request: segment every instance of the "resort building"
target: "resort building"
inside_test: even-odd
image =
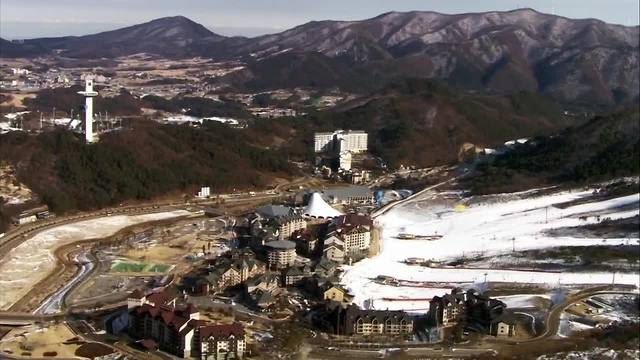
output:
[[[270,269],[282,269],[287,268],[294,265],[296,256],[296,245],[294,242],[286,240],[278,240],[276,241],[272,241],[265,244],[267,250],[268,264]]]
[[[355,305],[351,305],[344,309],[338,306],[337,310],[336,323],[334,330],[337,335],[351,336],[356,335],[385,335],[392,336],[409,335],[413,333],[414,329],[414,321],[412,317],[405,312],[401,311],[375,310],[363,310]]]
[[[330,132],[316,133],[314,139],[314,149],[316,153],[327,152],[334,152],[338,153],[349,151],[355,153],[367,152],[368,148],[368,135],[366,132],[357,130],[336,130],[338,131]]]

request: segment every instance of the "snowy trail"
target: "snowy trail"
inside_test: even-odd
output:
[[[502,282],[544,284],[610,284],[614,278],[612,273],[582,273],[471,269],[458,268],[453,269],[412,266],[403,263],[407,258],[414,257],[437,260],[444,260],[479,254],[486,256],[511,253],[514,247],[517,251],[562,246],[573,246],[637,244],[639,239],[614,239],[551,237],[544,234],[546,230],[597,223],[596,216],[580,219],[586,213],[606,212],[605,217],[616,219],[638,215],[639,194],[597,202],[582,204],[562,209],[551,206],[557,204],[592,196],[590,190],[559,193],[535,198],[471,205],[465,212],[457,212],[438,206],[424,209],[424,204],[408,203],[390,210],[376,219],[383,230],[381,252],[378,256],[361,261],[350,267],[346,267],[341,282],[355,294],[354,302],[362,306],[366,302],[373,302],[377,308],[404,309],[429,307],[423,301],[411,304],[384,300],[384,298],[408,298],[421,299],[444,294],[443,288],[395,287],[372,282],[379,275],[387,275],[402,280],[442,283],[482,283],[485,279],[490,282]],[[439,234],[444,236],[436,241],[402,240],[395,238],[399,232],[423,235]],[[640,286],[640,278],[635,274],[616,274],[614,283]]]

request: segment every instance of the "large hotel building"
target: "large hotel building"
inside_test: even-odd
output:
[[[358,130],[338,130],[333,132],[319,133],[315,133],[314,149],[316,153],[325,152],[333,152],[340,153],[348,151],[355,153],[365,152],[368,148],[368,136],[366,132]]]

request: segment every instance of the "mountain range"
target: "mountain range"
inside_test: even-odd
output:
[[[301,76],[313,67],[326,86],[344,86],[345,76],[351,84],[361,81],[385,83],[392,79],[414,77],[443,79],[453,86],[467,90],[487,90],[500,93],[512,93],[523,90],[540,92],[565,102],[607,106],[631,104],[639,100],[639,28],[610,24],[594,19],[576,20],[537,12],[531,9],[519,9],[506,12],[492,12],[449,15],[432,12],[392,12],[362,21],[313,21],[280,33],[250,38],[221,36],[184,17],[161,18],[144,24],[87,36],[32,39],[17,43],[0,40],[0,57],[37,56],[55,52],[61,56],[79,58],[111,58],[145,52],[173,58],[200,56],[217,60],[240,59],[250,64],[245,72],[234,80],[262,88],[270,88],[270,80],[263,77],[268,72],[288,75],[287,69],[297,67]],[[316,79],[293,76],[291,85],[314,85]],[[270,59],[268,67],[258,63]],[[322,73],[333,74],[324,79]]]

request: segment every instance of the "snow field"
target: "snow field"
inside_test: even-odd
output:
[[[403,302],[383,300],[389,298],[423,299],[445,294],[441,286],[409,287],[397,287],[376,283],[371,280],[380,275],[392,276],[397,279],[421,282],[453,284],[481,284],[485,282],[497,282],[537,284],[549,287],[578,284],[610,284],[613,280],[613,273],[578,273],[456,268],[452,269],[411,266],[401,263],[408,258],[417,257],[442,261],[477,254],[486,256],[510,253],[515,246],[516,251],[538,249],[560,246],[573,246],[637,244],[639,239],[610,239],[559,237],[548,237],[544,232],[549,229],[597,223],[596,214],[615,219],[638,215],[639,194],[631,195],[603,201],[583,204],[561,209],[551,206],[591,196],[591,191],[575,191],[554,194],[533,198],[471,205],[463,213],[438,205],[430,208],[428,202],[402,204],[376,219],[382,228],[381,252],[378,256],[361,261],[345,269],[341,281],[355,296],[354,302],[361,306],[373,303],[376,308],[403,309],[407,310],[428,308],[428,301]],[[410,233],[418,235],[444,235],[441,239],[433,241],[403,240],[395,238],[399,233]],[[640,286],[640,278],[635,274],[615,274],[615,283]],[[589,215],[584,221],[579,217]]]

